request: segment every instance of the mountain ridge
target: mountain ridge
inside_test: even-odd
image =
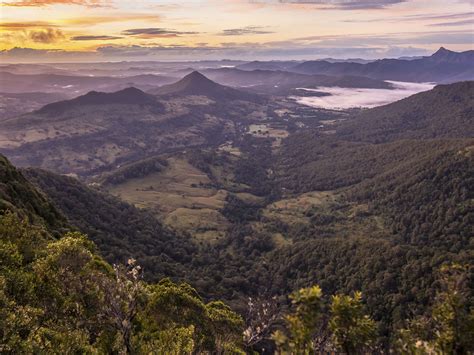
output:
[[[151,95],[147,94],[141,90],[134,87],[130,87],[125,89],[110,93],[91,91],[86,94],[70,100],[66,100],[53,103],[44,106],[35,112],[42,114],[52,114],[62,112],[67,109],[74,107],[90,105],[107,105],[111,104],[128,105],[146,105],[158,107],[164,107]]]
[[[365,64],[353,63],[331,63],[327,61],[308,61],[295,66],[291,70],[299,73],[310,74],[343,75],[367,76],[375,79],[402,81],[414,82],[431,81],[441,83],[449,83],[456,80],[460,75],[466,80],[474,80],[474,69],[472,64],[474,59],[474,51],[456,52],[450,51],[442,47],[431,56],[411,60],[389,59],[383,59]]]

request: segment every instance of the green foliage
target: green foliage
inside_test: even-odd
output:
[[[375,342],[377,334],[376,323],[363,312],[362,295],[360,292],[355,292],[353,297],[346,295],[336,295],[332,297],[332,302],[330,307],[331,317],[329,323],[329,327],[333,335],[333,339],[336,346],[346,354],[366,353]]]
[[[410,352],[420,354],[436,353],[445,354],[468,354],[474,352],[474,306],[472,302],[472,292],[467,285],[468,267],[457,264],[443,265],[440,270],[439,281],[440,287],[431,311],[431,315],[417,318],[410,321],[407,328],[400,330],[396,344],[397,350],[401,353]]]
[[[130,257],[140,260],[140,264],[146,272],[147,279],[156,281],[164,277],[183,277],[187,270],[182,265],[190,260],[198,247],[188,238],[177,235],[166,228],[150,213],[136,208],[109,195],[88,187],[77,180],[69,177],[61,176],[37,169],[29,169],[24,172],[33,183],[46,193],[49,197],[74,226],[87,235],[99,248],[102,256],[111,263],[126,263]]]
[[[150,285],[147,289],[148,301],[143,313],[139,316],[150,334],[160,334],[171,329],[189,329],[193,327],[191,340],[195,348],[204,351],[215,351],[220,352],[232,348],[238,349],[241,345],[243,325],[242,318],[220,301],[216,301],[205,304],[194,288],[186,284],[175,284],[167,278],[155,285]]]
[[[282,353],[289,354],[310,354],[315,349],[315,345],[313,339],[320,323],[323,304],[322,301],[322,292],[319,286],[314,286],[298,290],[289,296],[294,308],[294,312],[284,317],[288,334],[278,330],[273,334],[273,338],[276,344]]]
[[[213,335],[215,346],[214,350],[218,353],[232,353],[236,354],[239,353],[245,354],[241,349],[242,337],[242,332],[244,324],[242,318],[221,301],[214,301],[207,304],[206,307],[208,314],[211,330],[211,334]]]
[[[136,338],[135,341],[138,347],[137,352],[145,354],[168,354],[172,355],[189,354],[193,353],[195,348],[194,337],[194,326],[186,327],[170,327],[162,331],[156,333],[152,336],[141,336]]]
[[[0,217],[0,307],[0,352],[40,353],[44,352],[56,354],[73,353],[90,353],[179,354],[199,351],[240,352],[243,325],[242,318],[221,302],[204,303],[196,291],[187,284],[175,284],[167,279],[158,284],[145,284],[141,275],[141,269],[132,258],[125,266],[111,266],[96,254],[94,244],[85,236],[77,232],[65,234],[59,241],[50,237],[44,229],[33,226],[13,213],[7,213]]]
[[[27,217],[34,222],[44,224],[54,232],[60,232],[66,225],[64,218],[60,215],[56,208],[40,193],[36,190],[32,184],[28,182],[18,169],[12,166],[4,156],[0,155],[0,214],[8,210],[14,211],[24,217]]]

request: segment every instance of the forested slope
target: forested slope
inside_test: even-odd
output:
[[[4,210],[8,209],[13,211],[32,220],[33,222],[44,223],[53,231],[58,231],[67,225],[64,218],[53,205],[49,202],[45,196],[35,189],[33,185],[14,167],[10,163],[4,156],[0,155],[0,210]]]
[[[153,216],[146,211],[140,210],[116,198],[88,187],[77,180],[73,178],[57,175],[40,169],[27,169],[23,172],[36,186],[46,193],[51,200],[67,218],[70,224],[76,227],[96,243],[105,259],[111,262],[124,262],[132,256],[138,260],[143,268],[148,279],[158,280],[164,277],[173,277],[181,279],[185,277],[186,269],[183,265],[190,262],[193,256],[197,251],[197,247],[190,238],[177,235],[166,228]]]
[[[186,283],[176,284],[166,278],[155,284],[148,284],[143,281],[142,267],[131,258],[124,263],[112,266],[103,260],[99,255],[94,244],[84,235],[78,232],[70,232],[54,238],[50,232],[51,228],[64,224],[64,220],[41,194],[5,158],[1,156],[2,202],[0,216],[0,353],[111,353],[146,354],[151,352],[166,353],[221,353],[225,352],[242,353],[243,319],[220,301],[204,302],[196,291]],[[110,204],[89,192],[87,198],[91,200],[86,206],[80,206],[81,186],[71,181],[63,181],[59,190],[77,196],[74,202],[85,219],[80,226],[90,228],[91,214],[104,210],[92,223],[100,227],[97,219],[109,217],[102,224],[102,233],[116,228],[119,236],[130,231],[123,230],[126,220],[120,224],[112,218],[131,217],[131,226],[136,227],[131,207],[124,216],[117,210],[112,210]],[[43,178],[53,186],[66,177],[57,177],[56,183],[46,172]],[[156,260],[163,268],[167,265],[165,260]],[[83,208],[92,208],[87,214]],[[99,205],[92,209],[94,202]],[[115,222],[113,226],[103,227]]]

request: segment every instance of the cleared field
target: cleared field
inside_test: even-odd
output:
[[[297,196],[297,197],[281,200],[267,206],[263,211],[263,216],[271,219],[276,217],[286,223],[302,223],[306,224],[310,223],[310,218],[308,212],[316,208],[320,210],[329,207],[329,205],[335,201],[335,194],[329,191],[327,192],[310,192]]]
[[[140,208],[150,209],[169,226],[179,231],[185,231],[199,238],[209,237],[211,239],[215,239],[222,234],[228,224],[227,220],[217,211],[224,207],[227,192],[210,187],[211,181],[207,175],[190,164],[185,158],[173,157],[168,159],[168,166],[161,172],[150,174],[142,178],[131,179],[121,184],[112,187],[108,190],[116,196]]]
[[[286,130],[279,128],[274,128],[269,125],[265,124],[253,124],[249,126],[249,133],[257,137],[278,138],[286,138],[289,134]]]
[[[381,235],[385,233],[384,219],[380,216],[369,215],[368,206],[363,204],[349,204],[341,203],[338,194],[332,191],[316,191],[302,194],[298,196],[278,201],[267,206],[262,212],[263,222],[255,222],[252,227],[257,231],[265,231],[270,233],[276,246],[283,246],[292,242],[290,235],[295,235],[300,228],[310,228],[314,230],[315,237],[330,231],[330,235],[337,235],[341,237],[376,235]],[[280,230],[281,223],[287,226],[288,232],[283,234]]]
[[[218,147],[219,151],[226,152],[232,155],[237,156],[241,156],[242,153],[241,152],[239,148],[233,146],[232,142],[227,142]]]
[[[164,221],[167,225],[178,231],[188,233],[191,231],[194,237],[198,239],[210,242],[216,241],[216,240],[225,235],[225,231],[229,224],[225,217],[224,217],[216,210],[205,208],[199,209],[179,208],[167,215]]]

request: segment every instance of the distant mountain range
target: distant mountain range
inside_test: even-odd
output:
[[[474,50],[459,53],[451,51],[441,47],[438,51],[431,56],[413,60],[385,59],[379,60],[365,64],[353,63],[333,63],[326,61],[308,61],[294,66],[290,70],[295,72],[307,74],[315,74],[334,75],[338,76],[345,75],[351,75],[368,77],[376,79],[415,82],[427,82],[448,83],[463,80],[470,80],[474,79]]]
[[[89,76],[69,75],[47,74],[36,74],[28,75],[11,73],[3,70],[0,74],[0,87],[2,92],[13,93],[36,92],[46,92],[44,93],[58,92],[73,97],[87,92],[93,90],[98,90],[106,92],[111,92],[133,86],[146,90],[161,85],[168,84],[174,82],[177,78],[166,76],[147,74],[125,77]]]
[[[392,87],[389,83],[379,80],[365,77],[349,76],[311,75],[297,73],[279,70],[266,70],[258,69],[250,71],[233,68],[222,68],[220,69],[210,69],[203,71],[209,78],[217,82],[251,91],[267,94],[283,95],[287,95],[297,88],[315,88],[319,86],[358,88],[379,88],[388,89]]]

